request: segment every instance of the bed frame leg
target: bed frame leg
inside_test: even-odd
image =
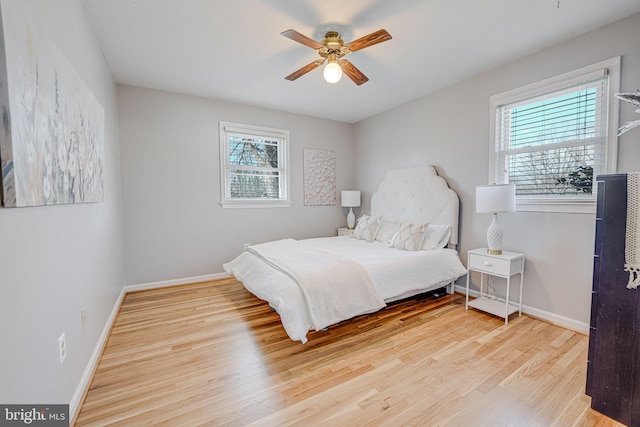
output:
[[[455,281],[451,281],[449,285],[447,287],[447,293],[450,294],[454,294],[455,290]]]

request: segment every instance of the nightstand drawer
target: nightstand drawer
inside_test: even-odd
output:
[[[505,259],[501,259],[494,257],[475,254],[469,254],[469,268],[478,271],[505,277],[509,276],[510,272],[513,273],[510,269],[511,260]]]

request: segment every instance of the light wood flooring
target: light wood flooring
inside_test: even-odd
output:
[[[127,294],[76,422],[76,426],[141,425],[194,426],[198,425],[269,426],[298,425],[317,426],[616,426],[620,424],[590,409],[590,398],[584,394],[588,337],[526,316],[512,318],[507,328],[501,319],[473,310],[465,311],[463,295],[414,299],[394,304],[377,313],[352,319],[323,331],[310,332],[307,345],[288,339],[275,312],[231,278],[218,281]]]

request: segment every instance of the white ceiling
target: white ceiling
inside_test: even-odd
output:
[[[484,0],[118,0],[83,0],[88,15],[115,80],[120,83],[212,98],[353,123],[427,94],[474,75],[640,11],[640,0]],[[314,50],[281,36],[280,32],[292,28],[320,42],[327,30],[336,30],[349,42],[384,27],[392,36],[392,40],[349,54],[348,59],[371,79],[359,87],[345,76],[334,86],[325,82],[320,67],[293,82],[285,80],[285,76],[320,57]]]

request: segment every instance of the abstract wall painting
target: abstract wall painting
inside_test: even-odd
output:
[[[0,0],[1,25],[0,38],[0,107],[2,118],[0,122],[0,160],[2,183],[1,188],[3,207],[18,207],[98,202],[103,200],[104,110],[50,37],[35,25],[22,1],[14,0]]]
[[[336,193],[336,156],[335,152],[326,150],[303,149],[304,163],[304,204],[308,206],[331,205],[336,205],[337,196]]]

